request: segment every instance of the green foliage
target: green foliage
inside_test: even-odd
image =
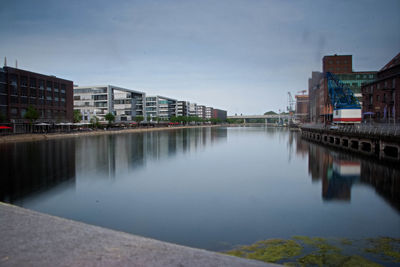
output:
[[[135,119],[136,122],[139,123],[143,121],[144,119],[144,117],[142,116],[136,116]]]
[[[264,115],[277,115],[279,114],[273,111],[267,111],[269,112],[265,112]]]
[[[28,106],[26,113],[25,112],[24,118],[29,120],[30,122],[31,123],[39,118],[39,114],[37,110],[32,106],[30,106],[32,105]]]
[[[105,116],[105,118],[108,122],[108,124],[110,124],[115,120],[115,116],[111,113],[107,113]]]
[[[232,119],[228,118],[226,121],[230,124],[239,124],[244,123],[244,120],[242,119]]]
[[[82,120],[82,116],[79,110],[74,110],[73,115],[73,122],[76,123],[80,122]]]
[[[90,120],[91,123],[93,128],[98,128],[100,127],[99,118],[97,116],[93,116]]]

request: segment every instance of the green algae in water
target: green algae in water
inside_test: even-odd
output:
[[[285,259],[297,256],[301,254],[302,248],[296,241],[292,240],[274,239],[259,241],[249,246],[242,246],[237,249],[227,252],[227,254],[246,258],[259,260],[267,262],[276,262]]]
[[[357,240],[352,240],[345,238],[328,238],[301,236],[295,236],[291,239],[275,239],[259,241],[251,245],[245,246],[226,252],[228,254],[240,257],[282,264],[286,266],[364,266],[368,267],[383,266],[379,264],[384,260],[391,263],[395,263],[400,261],[400,239],[388,238],[376,238]]]
[[[371,247],[364,249],[365,252],[374,254],[378,255],[385,261],[389,261],[400,262],[400,239],[393,238],[387,237],[381,237],[379,238],[371,238],[367,240],[369,244]]]

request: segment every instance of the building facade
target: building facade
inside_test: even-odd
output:
[[[362,109],[363,115],[363,119],[367,121],[372,120],[378,122],[384,122],[388,123],[395,122],[400,122],[400,52],[378,72],[376,80],[362,86],[363,105]]]
[[[181,116],[185,117],[189,116],[189,107],[190,103],[187,101],[177,101],[177,112],[176,116]]]
[[[112,113],[115,117],[115,122],[132,121],[138,116],[145,116],[144,107],[145,93],[133,90],[110,85],[105,85],[101,86],[96,86],[74,87],[74,109],[79,110],[82,115],[82,120],[89,123],[95,115],[100,121],[105,121],[105,114]]]
[[[221,119],[219,120],[226,121],[227,117],[227,111],[225,110],[215,109],[214,107],[213,111],[213,115],[212,118]]]
[[[24,116],[29,106],[31,106],[39,112],[39,121],[52,123],[59,122],[73,122],[73,82],[69,80],[59,78],[55,76],[50,76],[19,69],[8,67],[0,68],[0,114],[6,121],[15,122],[24,122]]]
[[[206,107],[203,105],[197,105],[196,112],[196,116],[200,118],[205,119],[206,111]]]
[[[176,116],[177,112],[177,100],[175,99],[170,98],[161,96],[148,96],[150,97],[146,97],[146,101],[145,110],[147,118],[148,119],[152,120],[154,118],[158,118],[162,120],[169,120],[171,117]]]
[[[195,103],[190,103],[189,108],[189,116],[193,117],[197,116],[197,104]]]
[[[332,56],[324,56],[322,62],[323,73],[313,71],[312,76],[309,80],[309,113],[310,121],[315,123],[328,121],[332,117],[333,109],[329,98],[328,83],[326,77],[326,72],[331,72],[346,85],[351,89],[362,105],[363,100],[361,92],[361,86],[367,83],[374,81],[378,72],[374,71],[352,72],[352,55],[334,55]]]
[[[296,101],[295,114],[296,119],[304,123],[309,121],[309,116],[308,112],[309,108],[309,96],[307,95],[296,95],[295,97]]]
[[[205,112],[205,118],[207,119],[211,119],[213,115],[213,108],[211,107],[206,107]]]

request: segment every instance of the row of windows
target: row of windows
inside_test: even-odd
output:
[[[53,117],[65,118],[66,116],[66,111],[64,110],[52,110],[48,109],[44,110],[45,109],[39,109],[38,111],[40,118],[55,118]],[[10,112],[12,117],[19,117],[23,118],[28,109],[25,108],[20,108],[22,109],[16,108],[11,108]],[[20,117],[19,115],[20,113]]]
[[[377,83],[375,87],[375,84],[374,84],[364,89],[366,93],[371,93],[371,95],[376,87],[377,90],[382,89],[394,89],[396,86],[396,79],[394,78],[391,80],[387,80],[383,82]]]
[[[74,90],[74,94],[89,93],[96,94],[107,93],[107,88],[81,88],[83,89],[79,88],[75,88]]]
[[[46,89],[51,92],[54,88],[54,92],[58,92],[60,91],[63,93],[67,92],[66,91],[66,84],[61,84],[60,88],[60,83],[56,82],[48,81],[46,81],[42,79],[38,79],[31,77],[29,80],[29,87],[31,88],[35,88],[44,89],[44,85],[46,84]],[[20,81],[21,88],[22,87],[28,87],[28,77],[26,76],[21,76]],[[15,74],[10,74],[10,83],[13,85],[17,86],[17,75]]]

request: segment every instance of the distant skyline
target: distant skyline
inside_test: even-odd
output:
[[[284,110],[287,105],[287,91],[294,93],[308,89],[308,79],[313,71],[321,71],[323,55],[344,54],[353,55],[353,71],[377,71],[400,51],[400,0],[330,1],[209,0],[107,1],[61,1],[41,0],[35,1],[3,0],[0,6],[0,57],[7,57],[8,66],[14,66],[17,59],[19,68],[68,79],[81,86],[107,84],[143,91],[150,95],[161,95],[227,110],[229,114],[260,114],[270,110]]]

